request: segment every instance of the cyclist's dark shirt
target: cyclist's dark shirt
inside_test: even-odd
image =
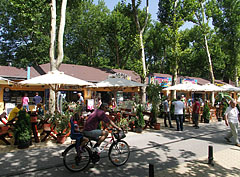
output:
[[[89,131],[97,129],[98,125],[99,125],[100,121],[104,121],[105,123],[109,123],[110,121],[108,117],[106,115],[104,111],[100,109],[95,109],[97,110],[93,110],[95,111],[89,115],[87,120],[85,124],[84,131]]]

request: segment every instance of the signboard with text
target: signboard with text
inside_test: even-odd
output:
[[[188,83],[197,84],[197,80],[195,79],[183,78],[185,79],[180,79],[180,83],[184,84]]]
[[[153,76],[155,77],[151,77],[150,82],[151,83],[153,83],[161,85],[163,87],[167,87],[171,86],[172,82],[172,78],[170,77],[161,77]]]

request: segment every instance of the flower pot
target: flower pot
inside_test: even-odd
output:
[[[20,149],[24,149],[28,148],[31,144],[31,143],[30,139],[29,141],[26,141],[22,142],[24,141],[19,141],[18,144],[18,148]]]
[[[136,127],[135,129],[136,133],[142,133],[142,128],[140,127]]]
[[[46,123],[46,124],[43,125],[44,132],[45,131],[51,131],[51,124]]]
[[[63,144],[66,140],[67,136],[66,138],[66,135],[57,135],[57,143]]]
[[[204,119],[204,123],[209,123],[210,120],[208,119]]]
[[[155,131],[156,130],[160,130],[160,123],[155,123],[154,126]]]

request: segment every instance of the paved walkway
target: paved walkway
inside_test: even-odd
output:
[[[99,163],[83,172],[77,173],[71,173],[67,171],[63,165],[61,157],[61,152],[69,145],[70,141],[68,141],[64,144],[60,145],[50,141],[46,143],[39,143],[35,144],[30,148],[23,150],[18,150],[15,146],[10,146],[0,145],[0,176],[59,176],[57,177],[66,176],[105,176],[103,177],[112,176],[129,176],[133,177],[144,176],[148,176],[148,168],[149,163],[154,164],[155,176],[236,176],[240,176],[240,148],[225,142],[223,138],[227,129],[223,122],[215,122],[208,124],[200,124],[200,129],[194,129],[191,124],[186,124],[183,132],[178,132],[173,129],[163,127],[160,131],[152,130],[147,130],[140,134],[129,132],[125,139],[129,144],[131,148],[131,154],[128,162],[126,165],[117,168],[111,164],[105,154]],[[214,166],[209,166],[207,157],[209,144],[214,147]]]
[[[200,158],[196,160],[192,160],[188,162],[183,163],[175,167],[169,168],[165,170],[155,172],[155,176],[172,176],[176,177],[181,176],[188,177],[186,176],[205,177],[209,177],[207,176],[214,177],[224,176],[227,177],[235,177],[233,176],[239,177],[240,175],[240,151],[239,147],[232,147],[224,150],[219,151],[214,153],[214,158],[213,165],[209,165],[208,162],[208,157],[206,156]]]

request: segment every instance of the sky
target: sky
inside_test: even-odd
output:
[[[157,21],[158,4],[159,0],[149,0],[149,13],[151,13],[152,19]],[[113,10],[114,6],[116,6],[118,2],[121,2],[121,0],[104,0],[105,3],[107,7],[111,10]],[[179,29],[183,30],[187,28],[190,28],[194,25],[191,23],[186,23]],[[143,8],[146,6],[146,1],[144,0],[142,0],[142,4],[140,8],[142,9]],[[94,3],[97,4],[98,0],[94,0]],[[131,2],[131,0],[127,0],[127,2]]]

